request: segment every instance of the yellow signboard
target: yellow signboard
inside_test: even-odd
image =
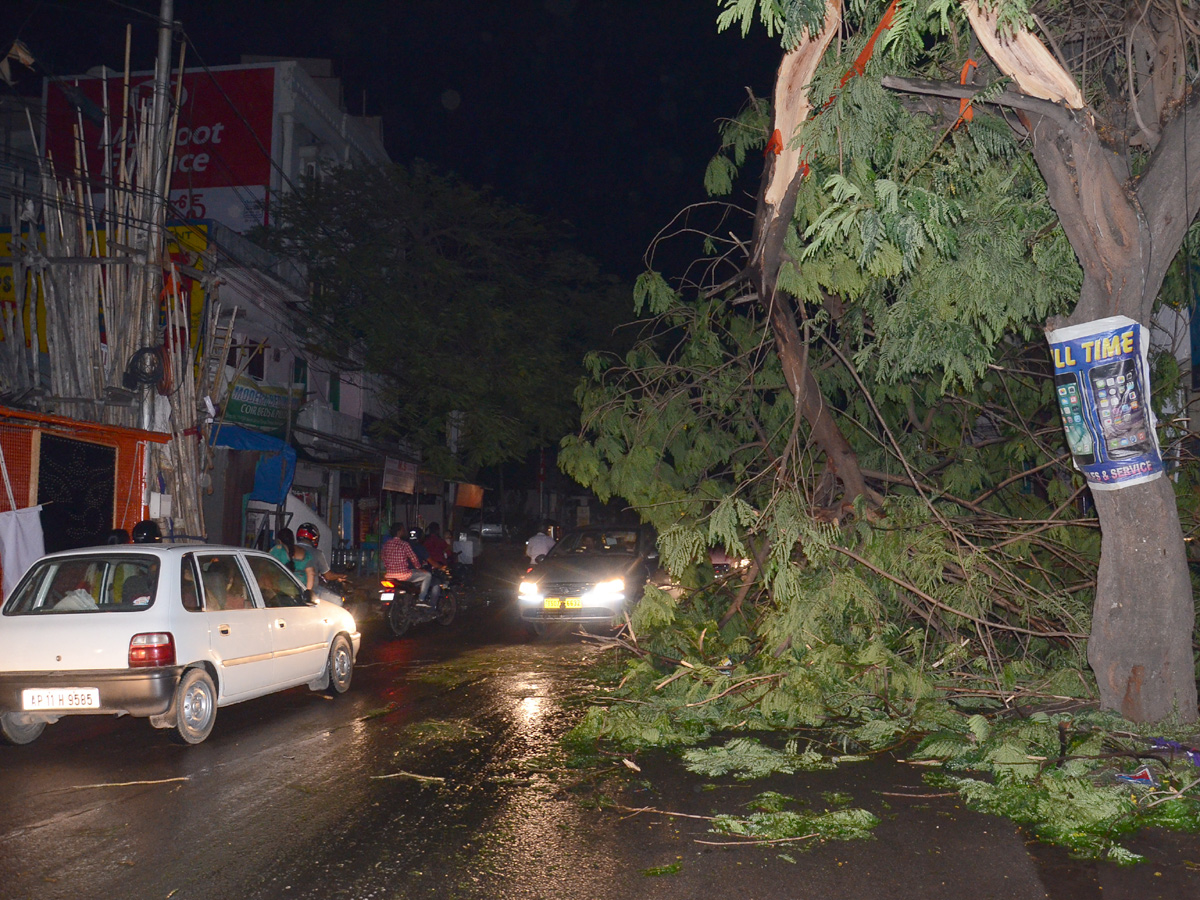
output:
[[[201,271],[205,270],[204,253],[208,248],[208,226],[203,224],[182,224],[169,226],[168,252],[173,263],[180,268],[180,277],[188,306],[190,340],[191,346],[195,347],[200,336],[205,297],[201,282],[188,274],[187,270]],[[19,311],[27,344],[31,333],[29,317],[31,308],[35,308],[40,353],[47,353],[46,334],[46,313],[44,292],[40,277],[27,272],[24,285],[16,285],[12,265],[0,265],[0,342],[9,339],[5,325],[13,311]],[[9,229],[0,230],[0,256],[12,256],[12,235]],[[105,231],[95,232],[96,254],[101,257],[107,255]],[[103,322],[99,295],[96,299],[97,325],[102,331],[117,324]],[[36,303],[29,301],[36,290]]]

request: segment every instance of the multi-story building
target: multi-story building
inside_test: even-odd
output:
[[[206,539],[242,544],[279,523],[273,515],[282,481],[262,474],[275,463],[291,489],[287,502],[292,526],[315,519],[325,539],[358,543],[377,529],[385,459],[404,456],[395,443],[389,448],[373,440],[364,425],[384,412],[376,406],[380,393],[352,359],[326,360],[303,344],[302,328],[309,292],[305,272],[295,261],[272,256],[245,236],[270,222],[272,199],[335,166],[388,165],[378,119],[348,114],[329,61],[245,57],[241,65],[187,70],[170,85],[175,100],[169,190],[170,255],[186,315],[163,329],[165,347],[186,337],[198,355],[196,405],[215,439],[199,455]],[[89,185],[97,222],[118,168],[136,156],[134,123],[152,95],[152,72],[135,73],[127,80],[108,69],[47,82],[33,120],[42,124],[41,145],[58,166],[76,159],[75,176]],[[5,175],[12,182],[29,177],[33,136],[20,137],[14,112]],[[255,469],[261,482],[274,482],[274,492],[256,484]],[[162,400],[161,423],[170,409]]]

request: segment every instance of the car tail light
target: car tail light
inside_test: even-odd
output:
[[[172,633],[143,633],[134,635],[130,642],[128,657],[128,665],[132,668],[170,666],[174,665],[176,661],[175,647]]]

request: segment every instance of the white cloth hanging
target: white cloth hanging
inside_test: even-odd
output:
[[[4,597],[8,597],[28,568],[45,553],[43,532],[40,517],[41,505],[18,510],[0,513],[0,564],[3,568],[2,588]]]

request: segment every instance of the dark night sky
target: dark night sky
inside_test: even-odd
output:
[[[383,116],[388,151],[399,163],[420,157],[538,212],[571,221],[580,247],[613,271],[632,276],[650,239],[682,206],[704,199],[701,175],[718,142],[717,120],[738,111],[750,86],[759,96],[769,93],[780,54],[778,44],[758,32],[743,40],[738,32],[716,33],[716,0],[321,0],[176,0],[176,14],[206,65],[236,64],[241,53],[331,58],[344,82],[347,107],[360,113],[365,89],[367,114]],[[152,68],[158,0],[6,0],[0,13],[0,42],[19,35],[49,72],[69,75],[102,63],[121,69],[126,21],[134,24],[134,69]],[[26,93],[40,90],[33,78],[19,85]],[[188,66],[201,62],[189,49]]]

